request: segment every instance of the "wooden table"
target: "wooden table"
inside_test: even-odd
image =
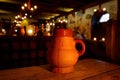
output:
[[[99,60],[91,59],[82,59],[84,60],[79,60],[75,66],[75,70],[74,72],[62,74],[58,73],[54,73],[50,71],[50,65],[46,65],[36,66],[20,68],[5,70],[1,70],[0,73],[0,80],[120,80],[120,66],[118,65],[113,64],[105,62]]]

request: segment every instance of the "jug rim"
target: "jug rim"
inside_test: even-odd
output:
[[[65,29],[59,28],[61,29],[55,29],[55,31],[54,36],[59,37],[64,37],[64,36],[68,37],[72,37],[72,30],[70,29]]]

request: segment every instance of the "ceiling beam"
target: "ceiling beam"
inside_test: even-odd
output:
[[[0,2],[9,3],[18,4],[18,1],[16,0],[0,0]]]

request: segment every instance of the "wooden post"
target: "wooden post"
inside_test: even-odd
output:
[[[115,63],[120,63],[120,0],[117,0],[118,2],[117,6],[118,4],[117,8],[118,6],[117,11],[118,9],[117,14],[117,21],[115,25],[114,27],[113,25],[112,32],[113,30],[112,41],[112,49],[113,47],[112,54],[113,54],[112,57],[113,61],[117,62]]]
[[[112,21],[105,27],[107,27],[106,30],[106,53],[109,58],[115,63],[116,63],[120,64],[120,0],[117,0],[117,13],[116,17],[117,15],[117,20]]]
[[[28,0],[28,4],[27,2],[28,6],[29,11],[31,7],[31,5],[30,0]]]

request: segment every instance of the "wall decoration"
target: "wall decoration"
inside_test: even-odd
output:
[[[98,9],[98,5],[91,7],[84,10],[84,13],[83,10],[80,10],[71,14],[70,14],[67,16],[68,18],[67,28],[69,28],[73,30],[75,34],[76,32],[82,35],[85,39],[90,40],[91,40],[91,22],[92,16],[94,12],[94,9]],[[111,20],[112,19],[114,19],[115,20],[117,16],[116,17],[117,13],[117,0],[114,0],[101,4],[102,6],[102,8],[106,8],[108,12],[109,13],[110,13]]]

